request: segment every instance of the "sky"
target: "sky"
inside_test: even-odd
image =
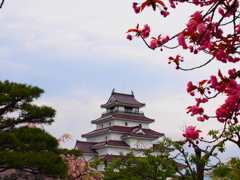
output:
[[[219,123],[214,120],[203,123],[196,122],[196,118],[186,114],[186,107],[195,103],[193,98],[186,93],[186,86],[189,81],[196,83],[217,73],[219,67],[225,72],[229,68],[236,66],[236,64],[223,65],[216,61],[203,68],[188,72],[176,70],[174,65],[168,63],[167,58],[181,53],[186,59],[183,67],[192,67],[200,64],[207,58],[203,54],[193,55],[180,49],[172,50],[155,51],[148,49],[140,39],[126,40],[126,31],[135,27],[138,22],[141,27],[147,23],[151,28],[152,37],[160,34],[172,36],[183,29],[189,17],[197,8],[180,4],[176,11],[171,9],[169,18],[163,18],[158,11],[154,12],[149,8],[141,14],[135,14],[132,8],[132,1],[126,0],[91,0],[71,0],[67,1],[61,0],[37,0],[33,1],[25,0],[12,1],[7,0],[0,12],[0,60],[1,66],[0,77],[2,81],[7,80],[15,82],[30,84],[41,88],[46,91],[35,103],[39,105],[47,105],[53,107],[57,112],[54,123],[50,126],[45,126],[46,130],[54,136],[59,137],[65,133],[72,134],[72,140],[60,144],[64,148],[74,148],[76,140],[83,140],[80,135],[94,130],[96,126],[91,124],[92,120],[98,119],[105,110],[100,108],[100,105],[106,103],[114,87],[116,92],[130,94],[132,90],[137,100],[147,105],[142,110],[148,118],[155,119],[155,123],[151,124],[150,128],[163,133],[175,140],[182,139],[182,130],[185,126],[192,125],[203,131],[202,136],[206,135],[207,131],[212,128],[219,128]],[[240,155],[236,145],[229,144],[227,152],[219,156],[224,160],[233,155]],[[221,98],[208,107],[207,111],[213,113],[214,108],[224,102]]]

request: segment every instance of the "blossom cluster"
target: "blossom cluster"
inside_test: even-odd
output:
[[[195,92],[197,92],[201,94],[199,95],[206,97],[204,98],[196,98],[196,105],[192,106],[190,106],[186,109],[188,109],[187,113],[191,113],[192,116],[197,115],[201,115],[197,117],[198,122],[199,121],[204,121],[210,118],[206,115],[202,113],[204,113],[204,108],[200,107],[201,103],[206,103],[210,99],[221,93],[226,95],[226,99],[224,103],[218,108],[216,109],[215,116],[211,117],[216,117],[218,121],[223,123],[226,122],[233,124],[239,123],[238,122],[238,115],[240,115],[240,85],[237,81],[236,78],[240,78],[240,71],[236,71],[236,69],[230,69],[228,72],[228,77],[223,76],[220,70],[219,70],[218,74],[218,78],[215,76],[211,76],[209,80],[205,80],[198,83],[198,85],[194,85],[190,81],[187,86],[187,92],[191,94],[193,96],[195,96]],[[213,92],[214,92],[214,95],[210,96]]]
[[[230,62],[235,63],[240,61],[240,58],[235,55],[239,47],[240,35],[240,24],[236,20],[239,15],[238,6],[239,8],[239,0],[233,0],[223,1],[211,0],[207,1],[203,0],[181,1],[182,0],[169,0],[170,6],[171,8],[175,8],[180,3],[191,3],[197,6],[212,6],[211,11],[207,12],[204,15],[203,11],[197,11],[191,15],[189,20],[186,24],[186,28],[176,36],[169,38],[169,36],[162,38],[160,34],[157,38],[152,37],[152,40],[148,43],[144,40],[148,47],[152,49],[160,48],[161,52],[163,50],[162,48],[171,39],[177,37],[178,45],[184,49],[190,51],[190,53],[198,54],[200,51],[211,55],[213,57],[210,59],[215,59],[224,63]],[[138,3],[134,2],[132,6],[136,14],[142,11],[147,7],[151,6],[155,12],[156,8],[160,9],[160,14],[166,17],[169,15],[167,8],[163,1],[157,0],[146,0],[142,3]],[[224,32],[221,27],[232,23],[234,26],[232,35],[229,35],[229,32]],[[221,17],[216,21],[213,21],[213,17],[215,17],[215,11],[218,12]],[[126,39],[132,40],[132,35],[128,34]],[[176,69],[179,69],[179,61],[173,61],[177,65]],[[135,37],[141,37],[146,38],[137,33]],[[223,19],[227,18],[232,19],[224,22]]]
[[[234,56],[239,45],[239,24],[235,27],[233,36],[224,36],[224,31],[220,27],[220,22],[212,22],[211,16],[206,17],[202,15],[203,11],[196,11],[191,17],[186,25],[187,26],[185,30],[181,32],[178,36],[178,44],[184,49],[189,49],[191,53],[197,54],[200,50],[206,52],[214,57],[219,61],[225,63],[230,62],[235,63],[240,61],[240,58]],[[221,15],[224,17],[233,15],[237,11],[238,3],[234,0],[235,6],[230,6],[227,12],[221,11]],[[188,42],[185,41],[188,40]]]
[[[163,17],[167,17],[170,13],[167,10],[167,8],[164,3],[160,0],[146,0],[145,2],[139,5],[138,3],[134,2],[132,6],[132,9],[133,7],[135,13],[137,14],[144,10],[144,9],[147,5],[148,7],[151,6],[152,6],[152,7],[155,12],[156,8],[159,8],[160,9],[160,13]]]
[[[190,140],[188,139],[195,140],[199,139],[199,133],[203,131],[199,130],[196,130],[196,127],[194,126],[188,126],[186,129],[185,133],[182,135],[187,138],[186,139],[185,141],[186,141]],[[198,141],[195,142],[198,143]]]
[[[139,30],[139,25],[137,25],[136,29],[131,29],[126,33],[135,33],[135,37],[141,37],[144,42],[150,49],[154,49],[159,48],[162,52],[162,48],[166,48],[173,49],[179,47],[193,54],[204,53],[211,57],[201,65],[193,68],[185,69],[179,66],[184,59],[182,55],[171,56],[168,58],[169,64],[173,63],[176,65],[176,69],[191,70],[202,67],[214,60],[224,63],[235,63],[240,62],[239,54],[240,30],[240,26],[239,17],[240,13],[238,0],[228,0],[224,1],[214,0],[168,0],[171,8],[176,8],[179,3],[189,3],[200,7],[209,6],[209,8],[203,8],[203,11],[197,11],[191,15],[186,25],[186,28],[172,37],[167,36],[163,37],[161,34],[157,37],[151,37],[149,44],[146,39],[149,35],[145,35],[143,30]],[[215,118],[219,122],[224,123],[223,131],[225,130],[227,125],[236,125],[238,122],[238,117],[240,114],[240,86],[239,81],[240,75],[240,71],[235,69],[230,69],[228,72],[228,76],[223,76],[220,69],[217,76],[212,75],[209,79],[203,80],[194,85],[191,81],[187,84],[187,92],[192,96],[198,93],[201,96],[195,98],[196,104],[187,107],[187,112],[192,116],[196,116],[196,120],[203,122],[211,118]],[[160,0],[144,0],[144,3],[133,3],[133,9],[137,14],[143,11],[147,7],[152,7],[155,12],[157,7],[160,11],[160,14],[166,17],[169,15],[166,5]],[[207,115],[203,105],[219,95],[222,95],[226,97],[224,103],[216,108],[214,115]],[[183,136],[193,145],[193,141],[190,142],[189,139],[194,140],[198,140],[200,130],[196,130],[195,126],[188,126]],[[168,42],[176,38],[177,45],[169,47]],[[132,40],[132,35],[128,34],[127,39]]]
[[[104,176],[103,175],[101,172],[93,170],[90,166],[90,163],[87,161],[86,161],[84,157],[79,157],[77,158],[73,155],[67,155],[65,158],[66,162],[67,161],[69,169],[68,173],[69,179],[73,179],[80,180],[85,179],[94,180],[103,179]]]
[[[126,32],[129,33],[133,33],[131,32],[135,33],[135,36],[138,37],[140,36],[141,37],[144,39],[148,37],[150,34],[150,28],[147,24],[145,25],[144,26],[142,30],[139,29],[139,25],[138,23],[135,29],[130,29]],[[130,40],[132,40],[133,36],[129,34],[128,34],[126,38]]]
[[[157,38],[154,38],[154,36],[150,42],[149,47],[153,49],[154,49],[159,46],[160,46],[168,41],[169,41],[170,37],[169,39],[169,36],[164,37],[163,39],[160,34]]]

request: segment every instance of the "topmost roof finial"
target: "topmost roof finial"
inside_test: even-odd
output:
[[[134,95],[133,91],[131,91],[132,95]]]
[[[112,92],[116,91],[115,90],[115,88],[113,88]]]

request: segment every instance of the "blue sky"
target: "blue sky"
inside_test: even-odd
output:
[[[197,82],[215,73],[221,66],[226,70],[226,65],[216,62],[204,68],[191,72],[176,71],[174,65],[168,65],[167,57],[180,53],[188,59],[186,66],[194,65],[201,63],[205,56],[200,54],[196,57],[178,49],[173,51],[165,50],[161,52],[157,50],[153,51],[147,48],[140,39],[135,39],[131,42],[126,39],[126,30],[135,27],[138,22],[142,25],[148,23],[152,29],[153,36],[161,32],[165,35],[172,35],[179,30],[183,29],[188,18],[195,9],[182,6],[176,11],[171,11],[171,16],[165,19],[156,12],[148,9],[141,14],[136,15],[131,8],[133,1],[125,0],[94,0],[90,1],[84,0],[72,0],[68,1],[58,0],[37,0],[33,1],[23,0],[14,1],[6,1],[0,15],[0,57],[1,69],[0,74],[1,80],[7,80],[23,83],[31,84],[44,89],[46,93],[35,103],[50,105],[58,111],[54,124],[45,128],[57,138],[66,133],[71,134],[74,140],[61,144],[62,147],[73,148],[77,139],[82,140],[81,135],[96,128],[90,122],[100,116],[104,109],[100,109],[100,105],[106,103],[114,87],[116,92],[125,93],[134,92],[136,98],[141,102],[146,103],[146,107],[142,109],[147,117],[155,119],[155,123],[149,126],[155,130],[161,132],[174,139],[181,139],[181,128],[186,125],[195,125],[206,133],[212,127],[216,127],[217,122],[197,123],[195,119],[186,114],[185,107],[194,104],[194,99],[188,95],[185,89],[188,81]],[[235,145],[229,145],[229,153],[223,155],[223,159],[237,153]],[[214,103],[215,107],[222,102],[221,98]],[[213,110],[213,106],[209,106],[209,111]],[[228,67],[234,67],[231,63]]]

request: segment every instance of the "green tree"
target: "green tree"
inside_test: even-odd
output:
[[[7,169],[17,169],[17,176],[24,176],[25,179],[30,178],[41,179],[45,179],[46,177],[59,178],[64,178],[68,169],[66,164],[64,160],[61,156],[61,151],[58,147],[59,144],[56,138],[55,138],[43,130],[38,128],[30,128],[25,126],[26,127],[17,128],[10,132],[0,131],[1,146],[0,147],[0,171],[4,171]]]
[[[2,82],[0,80],[0,131],[10,131],[17,127],[17,125],[33,123],[36,124],[50,124],[54,121],[53,119],[55,115],[55,110],[50,107],[46,106],[39,106],[32,104],[33,100],[38,99],[44,90],[34,86],[6,81]]]
[[[144,152],[144,157],[140,157],[131,152],[125,155],[121,154],[119,158],[113,159],[112,163],[109,163],[105,169],[104,178],[106,180],[164,180],[168,178],[173,176],[176,172],[177,165],[174,159],[170,155],[169,149],[164,146],[166,139],[162,142],[159,142],[159,146],[156,148],[150,148]]]
[[[61,148],[60,150],[58,140],[42,129],[28,127],[29,124],[51,124],[55,115],[55,110],[50,107],[44,106],[38,106],[33,104],[33,101],[38,98],[44,91],[38,87],[6,81],[3,82],[0,82],[0,172],[10,169],[13,169],[17,170],[17,176],[23,175],[27,175],[26,180],[29,176],[33,176],[36,179],[43,179],[47,177],[58,178],[64,178],[67,173],[68,167],[61,155]]]
[[[224,164],[220,164],[209,173],[208,174],[209,177],[213,180],[239,180],[240,178],[240,159],[238,157],[234,157],[232,158]]]

